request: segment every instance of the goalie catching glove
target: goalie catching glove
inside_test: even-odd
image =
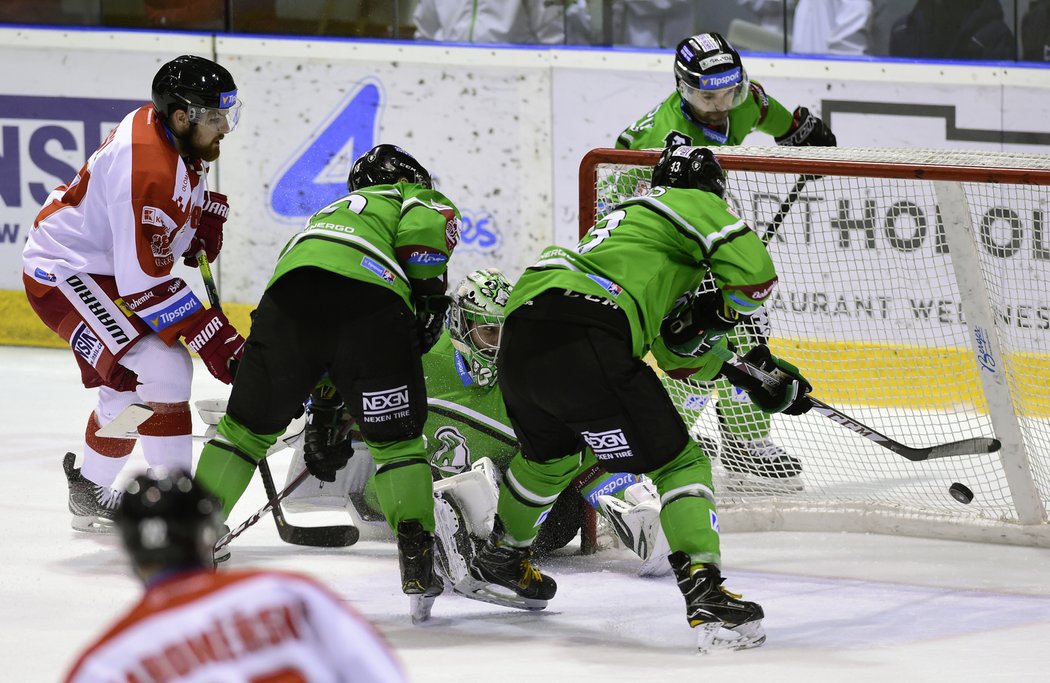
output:
[[[222,312],[213,308],[204,311],[200,318],[188,325],[183,331],[187,347],[199,354],[211,374],[225,384],[232,384],[233,378],[232,363],[239,361],[243,353],[245,340],[228,320]]]
[[[806,107],[798,107],[794,110],[792,126],[783,136],[775,138],[776,144],[784,146],[837,146],[837,139],[829,127],[818,117],[811,114]]]
[[[800,415],[810,410],[814,406],[807,394],[812,391],[812,386],[802,375],[798,368],[785,360],[774,357],[766,345],[758,345],[752,349],[738,361],[728,361],[723,367],[722,373],[731,383],[745,390],[752,402],[768,413],[782,413],[790,415]],[[745,366],[752,366],[770,376],[773,382],[765,382],[749,373]]]
[[[704,354],[740,321],[739,313],[726,304],[720,291],[716,290],[702,293],[688,292],[679,298],[672,310],[663,320],[660,333],[668,349],[677,355],[684,357],[697,357]]]
[[[304,463],[311,475],[322,481],[335,482],[337,472],[345,467],[353,453],[352,439],[349,438],[352,419],[341,398],[333,387],[323,386],[316,388],[306,406],[307,424],[304,431],[303,455]]]

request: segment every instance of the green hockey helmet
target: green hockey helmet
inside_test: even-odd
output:
[[[490,268],[473,271],[460,283],[454,292],[446,321],[453,346],[462,355],[472,379],[479,386],[495,385],[497,374],[497,358],[501,340],[506,305],[514,286],[498,269]]]

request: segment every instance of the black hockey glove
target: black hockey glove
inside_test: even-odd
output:
[[[837,146],[836,138],[829,127],[819,118],[811,114],[806,107],[797,107],[794,112],[792,127],[783,136],[775,138],[776,144],[784,146]]]
[[[727,306],[720,291],[716,290],[697,294],[691,291],[678,299],[671,311],[662,321],[660,333],[668,349],[677,355],[685,357],[697,357],[704,354],[740,321],[739,313]]]
[[[420,343],[421,353],[426,353],[436,344],[443,330],[445,314],[451,302],[451,298],[443,294],[433,294],[431,295],[419,295],[414,298],[416,320]]]
[[[750,378],[745,382],[727,372],[732,366],[727,363],[723,372],[730,381],[744,389],[753,403],[768,413],[782,413],[790,415],[801,415],[814,407],[807,394],[812,391],[812,386],[802,375],[798,368],[785,360],[773,357],[766,345],[757,345],[741,358],[745,363],[754,366],[773,377],[776,382],[775,386],[770,387]]]
[[[304,462],[310,474],[322,481],[334,482],[338,471],[344,468],[353,453],[352,440],[349,435],[352,419],[342,400],[336,392],[319,388],[315,390],[306,406],[307,422],[304,432]]]

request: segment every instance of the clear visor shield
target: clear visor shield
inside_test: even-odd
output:
[[[742,103],[746,97],[746,91],[742,82],[732,86],[716,89],[704,89],[696,88],[684,82],[679,82],[679,91],[682,97],[693,111],[702,114],[725,113]]]
[[[226,134],[231,133],[237,126],[242,103],[238,99],[232,106],[225,108],[211,108],[193,104],[187,105],[187,114],[190,122],[209,129],[217,133]]]

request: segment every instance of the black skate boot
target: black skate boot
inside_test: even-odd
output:
[[[734,486],[730,488],[746,487],[751,483],[756,491],[764,490],[775,493],[794,493],[804,490],[800,476],[802,469],[801,461],[788,453],[768,436],[757,439],[739,439],[725,435],[720,458],[722,465]]]
[[[432,533],[424,530],[418,520],[402,520],[397,527],[397,542],[399,554],[399,562],[403,592],[410,596],[410,610],[413,622],[418,623],[429,619],[434,599],[443,592],[443,581],[434,569],[434,538]]]
[[[760,605],[753,602],[741,600],[741,596],[730,592],[721,586],[724,580],[717,566],[703,565],[693,571],[690,556],[682,551],[675,551],[668,558],[686,602],[687,622],[697,630],[697,647],[702,655],[715,650],[736,650],[756,647],[764,643],[766,637],[761,625],[764,613]]]
[[[479,548],[470,565],[470,573],[473,578],[510,590],[522,600],[522,608],[533,610],[543,609],[555,594],[557,589],[556,583],[552,578],[541,573],[531,564],[531,548],[521,548],[501,544],[505,531],[502,520],[496,515],[492,534]],[[485,599],[478,594],[478,599]]]
[[[63,468],[66,476],[69,493],[68,507],[73,516],[71,526],[76,530],[95,533],[115,533],[113,517],[122,497],[122,493],[107,486],[100,486],[83,477],[80,469],[74,466],[76,455],[68,452],[63,458]]]

